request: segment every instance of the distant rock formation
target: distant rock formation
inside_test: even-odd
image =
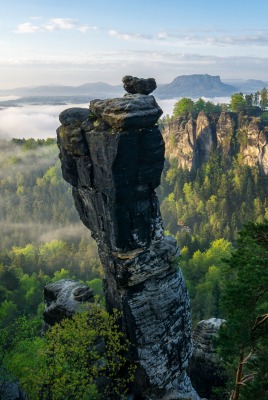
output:
[[[213,389],[226,387],[227,381],[227,376],[222,365],[221,365],[219,357],[214,347],[213,340],[217,337],[220,326],[225,322],[225,320],[214,318],[203,320],[198,323],[196,328],[193,333],[193,340],[194,348],[192,357],[189,364],[188,372],[194,387],[198,392],[200,396],[203,396],[212,400],[222,400],[222,394],[217,395],[213,393]]]
[[[44,289],[44,294],[45,310],[43,314],[44,316],[44,320],[47,325],[52,326],[56,323],[59,323],[62,319],[71,317],[78,311],[82,304],[86,305],[85,304],[94,302],[94,297],[93,290],[86,286],[78,282],[69,280],[62,279],[53,283],[46,285]]]
[[[151,400],[199,400],[198,396],[192,387],[186,371],[192,350],[189,298],[181,271],[177,269],[177,258],[179,250],[174,239],[164,235],[158,201],[155,191],[160,182],[160,177],[164,162],[164,144],[161,133],[155,124],[162,112],[152,96],[137,93],[126,95],[122,98],[92,101],[89,109],[68,109],[60,115],[61,126],[57,131],[63,177],[73,186],[73,195],[76,207],[84,224],[91,230],[92,237],[97,241],[100,257],[105,271],[104,288],[108,309],[117,308],[123,312],[122,330],[134,346],[133,358],[137,361],[138,367],[133,387],[137,398]]]
[[[222,96],[229,96],[237,91],[236,87],[222,82],[219,76],[213,76],[206,74],[195,74],[193,75],[182,75],[175,78],[170,84],[166,84],[157,89],[155,95],[160,98],[165,99],[171,99],[185,97],[190,97],[197,98],[203,96],[211,97]]]
[[[259,117],[246,117],[238,123],[238,118],[236,113],[224,112],[220,114],[206,114],[202,112],[194,119],[190,114],[186,117],[180,117],[165,125],[163,132],[163,136],[166,144],[166,153],[169,158],[176,158],[178,161],[178,166],[190,170],[195,170],[208,160],[211,150],[216,149],[230,159],[240,154],[244,163],[250,166],[254,166],[259,167],[261,174],[268,175],[268,126],[262,127]]]

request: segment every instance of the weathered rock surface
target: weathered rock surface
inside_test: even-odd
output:
[[[207,115],[202,111],[195,119],[191,116],[181,117],[165,125],[163,132],[163,136],[166,144],[166,153],[169,158],[177,158],[179,167],[195,170],[208,160],[211,150],[214,149],[221,153],[230,161],[239,154],[246,165],[258,167],[262,174],[268,175],[268,126],[262,126],[259,117],[246,117],[238,122],[237,114],[228,112],[223,112],[219,115]]]
[[[148,95],[155,90],[157,86],[154,78],[146,78],[148,79],[139,78],[131,76],[126,76],[122,78],[124,88],[128,93],[133,94],[137,94],[137,93],[141,94]]]
[[[162,111],[156,102],[153,96],[147,96],[143,94],[136,94],[132,95],[126,94],[123,98],[119,98],[106,100],[94,100],[90,102],[90,108],[92,112],[96,117],[100,118],[108,125],[112,128],[119,129],[144,128],[149,127],[154,125],[162,114]]]
[[[134,345],[133,357],[138,365],[134,387],[135,394],[140,399],[154,400],[199,399],[186,373],[189,358],[191,354],[191,322],[189,308],[189,299],[182,273],[177,271],[177,258],[179,250],[173,238],[164,236],[158,200],[154,191],[160,182],[160,177],[164,162],[164,143],[160,132],[155,123],[161,112],[153,97],[139,94],[130,94],[121,99],[91,102],[90,110],[79,113],[84,116],[83,121],[72,123],[72,108],[60,116],[62,125],[57,131],[64,178],[73,185],[73,195],[77,209],[83,222],[90,230],[98,245],[100,257],[105,271],[104,288],[108,309],[116,308],[123,311],[122,327],[126,336]]]
[[[93,290],[86,286],[78,282],[69,280],[62,279],[53,283],[46,285],[44,291],[44,299],[45,303],[44,320],[49,326],[53,326],[54,324],[59,322],[63,319],[67,317],[68,318],[75,314],[78,311],[82,304],[90,303],[94,302]]]
[[[203,320],[198,323],[196,328],[193,333],[193,354],[189,364],[188,372],[194,387],[200,395],[208,398],[211,400],[221,400],[222,395],[217,396],[212,394],[213,388],[222,388],[226,386],[227,381],[227,377],[222,366],[221,366],[219,357],[215,349],[213,342],[218,333],[221,324],[225,322],[223,319],[212,318],[207,320]]]

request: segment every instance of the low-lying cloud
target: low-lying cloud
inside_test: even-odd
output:
[[[65,109],[76,106],[86,108],[88,108],[88,104],[73,105],[71,104],[67,105],[53,106],[43,105],[16,107],[10,107],[0,110],[0,139],[25,138],[29,138],[40,139],[50,137],[56,137],[56,130],[60,123],[58,117],[60,113]],[[165,114],[170,112],[170,104],[174,103],[176,100],[165,101],[160,99],[159,103]]]
[[[23,138],[29,138],[40,139],[50,137],[56,137],[56,130],[60,123],[58,117],[63,110],[78,105],[62,105],[58,106],[42,105],[29,105],[21,107],[9,107],[0,109],[0,139]],[[78,106],[88,108],[88,104],[83,104]]]
[[[77,107],[88,108],[89,104],[70,104],[66,105],[55,105],[57,106],[39,105],[16,107],[11,107],[0,109],[0,139],[25,138],[44,139],[50,137],[56,137],[56,130],[60,124],[58,117],[61,112],[66,109],[72,107]],[[156,99],[163,111],[163,115],[172,113],[174,105],[178,98],[165,100]],[[212,99],[206,99],[217,103],[229,102],[229,98],[214,98]]]
[[[88,239],[90,236],[90,232],[80,221],[79,223],[66,225],[64,227],[58,228],[50,226],[49,228],[47,225],[47,231],[43,231],[38,240],[40,242],[49,242],[53,240],[61,240],[65,241],[80,240],[84,238]]]

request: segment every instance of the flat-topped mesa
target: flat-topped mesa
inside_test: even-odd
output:
[[[73,187],[73,195],[76,207],[84,224],[89,228],[98,245],[100,257],[105,271],[104,290],[108,309],[117,308],[123,312],[123,330],[134,346],[134,358],[138,365],[134,388],[139,399],[158,400],[163,399],[198,399],[186,374],[186,370],[192,347],[191,340],[191,323],[189,309],[189,299],[182,273],[176,270],[176,261],[179,251],[174,238],[164,236],[158,201],[155,190],[159,184],[164,162],[164,142],[156,123],[162,113],[153,96],[138,93],[126,94],[123,98],[91,101],[89,110],[77,108],[69,109],[60,114],[61,127],[57,130],[63,176]]]

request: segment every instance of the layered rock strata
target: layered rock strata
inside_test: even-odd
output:
[[[225,320],[217,318],[209,318],[211,319],[199,321],[193,333],[193,352],[188,371],[193,385],[200,395],[212,400],[222,400],[222,393],[218,394],[215,391],[216,388],[224,388],[227,384],[227,376],[223,366],[222,365],[219,356],[216,351],[214,343],[219,331],[220,327],[225,321]]]
[[[105,271],[104,288],[108,309],[117,308],[123,312],[122,328],[126,336],[133,344],[133,356],[138,366],[134,384],[135,398],[152,400],[199,399],[186,373],[189,358],[192,350],[191,337],[191,325],[188,294],[182,274],[177,269],[177,258],[179,251],[174,238],[164,236],[158,200],[154,191],[159,184],[164,161],[164,143],[156,122],[162,113],[153,96],[137,93],[126,95],[119,99],[91,101],[90,109],[69,109],[60,114],[61,126],[57,132],[63,176],[73,187],[73,195],[76,207],[84,224],[89,228],[98,245],[100,257]]]

